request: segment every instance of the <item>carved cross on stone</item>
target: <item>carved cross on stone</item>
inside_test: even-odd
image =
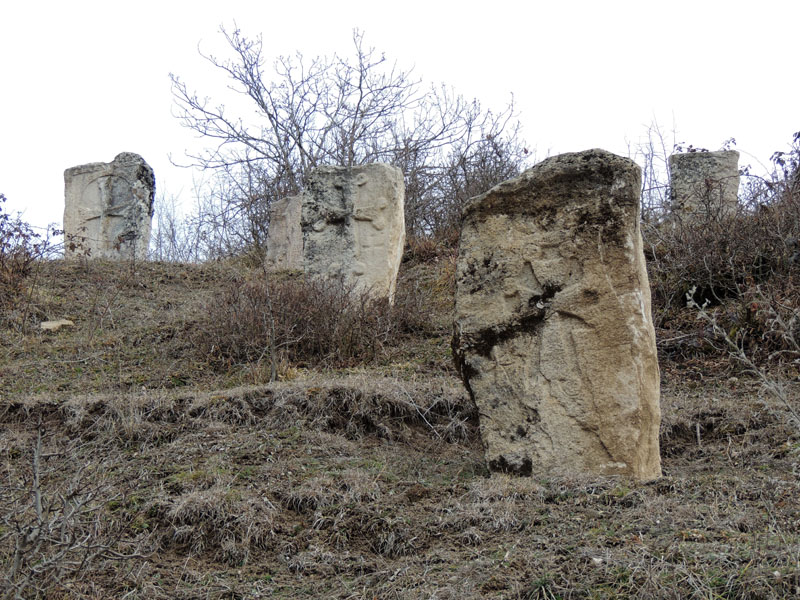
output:
[[[65,235],[68,240],[82,240],[80,244],[67,246],[65,253],[67,259],[83,251],[95,258],[119,259],[132,257],[145,258],[148,250],[155,186],[153,171],[140,156],[130,153],[121,153],[110,163],[92,163],[65,170],[65,204],[64,225]]]

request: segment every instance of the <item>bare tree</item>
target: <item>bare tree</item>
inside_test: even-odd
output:
[[[212,146],[188,156],[191,165],[219,171],[227,181],[226,218],[238,223],[248,243],[257,247],[263,244],[268,223],[268,207],[273,201],[299,192],[310,169],[327,163],[350,166],[372,162],[389,162],[403,169],[407,179],[407,221],[411,234],[430,234],[451,223],[466,195],[482,190],[519,171],[525,158],[512,103],[498,113],[483,110],[478,102],[469,102],[446,87],[424,88],[420,80],[365,44],[362,32],[354,31],[352,58],[335,55],[307,60],[300,54],[275,59],[271,74],[266,71],[262,37],[248,38],[237,29],[230,33],[220,29],[234,55],[227,59],[203,55],[214,67],[223,71],[232,82],[231,88],[256,106],[256,118],[248,122],[225,107],[195,93],[177,75],[171,75],[177,116],[183,124],[213,142]]]
[[[650,124],[646,127],[644,137],[633,147],[629,146],[629,156],[642,166],[641,217],[644,224],[653,224],[658,222],[670,208],[670,184],[669,155],[673,153],[676,146],[674,130],[668,135],[654,117]]]
[[[151,237],[149,253],[152,260],[168,262],[191,262],[196,260],[196,238],[189,229],[188,221],[181,217],[176,197],[162,191],[155,197],[153,231]]]

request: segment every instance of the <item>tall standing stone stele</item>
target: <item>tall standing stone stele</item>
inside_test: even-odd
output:
[[[739,153],[735,151],[719,151],[717,152],[697,152],[674,154],[669,157],[672,210],[673,214],[691,218],[703,215],[717,215],[730,216],[736,213],[738,204],[738,191],[740,180],[738,165]]]
[[[89,257],[107,259],[146,258],[149,245],[155,193],[155,180],[153,170],[138,154],[125,152],[117,155],[111,163],[92,163],[70,168],[65,171],[65,211],[64,215],[65,257],[72,258],[88,253]]]
[[[309,276],[341,277],[357,290],[369,292],[376,297],[387,297],[393,299],[405,238],[403,173],[397,168],[386,164],[375,163],[353,167],[327,166],[315,168],[309,175],[306,188],[303,193],[301,224],[303,243],[303,270]]]
[[[468,202],[463,211],[458,261],[453,350],[462,378],[479,411],[481,431],[489,470],[522,474],[576,474],[623,475],[646,481],[661,475],[658,436],[660,421],[660,385],[649,289],[639,226],[641,171],[634,162],[599,149],[554,156]]]

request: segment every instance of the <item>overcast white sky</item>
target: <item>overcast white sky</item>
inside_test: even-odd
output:
[[[353,27],[365,31],[365,41],[430,83],[443,82],[488,107],[502,107],[514,92],[525,139],[538,156],[600,147],[625,156],[655,117],[668,132],[676,127],[678,140],[715,150],[729,137],[736,138],[742,164],[766,164],[773,150],[785,149],[794,132],[800,130],[800,85],[796,63],[800,1],[672,0],[668,2],[599,0],[456,1],[310,1],[162,0],[125,3],[73,0],[69,2],[6,2],[0,10],[0,191],[8,197],[6,208],[38,226],[62,222],[64,199],[63,169],[90,162],[109,162],[121,151],[139,152],[155,169],[158,189],[191,202],[191,173],[170,165],[169,154],[178,159],[196,141],[171,115],[170,71],[181,76],[191,87],[214,98],[222,84],[219,75],[198,55],[197,48],[221,54],[225,45],[218,32],[220,25],[237,26],[252,37],[262,32],[267,56],[301,52],[308,57],[350,50]]]

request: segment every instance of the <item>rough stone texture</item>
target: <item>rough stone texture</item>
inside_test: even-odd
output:
[[[92,163],[71,168],[65,171],[65,207],[64,220],[65,242],[65,257],[70,258],[82,255],[87,249],[91,258],[121,259],[130,258],[145,259],[148,251],[155,193],[155,180],[153,170],[139,155],[132,153],[121,153],[110,163]]]
[[[303,252],[304,270],[308,275],[342,276],[360,290],[368,290],[376,296],[393,298],[405,237],[404,208],[404,185],[402,172],[398,168],[384,164],[372,164],[354,167],[319,167],[310,173],[303,199],[301,224],[303,237]]]
[[[274,203],[270,208],[270,217],[267,241],[266,263],[268,269],[275,271],[294,270],[303,270],[303,240],[301,227],[302,195],[288,197]]]
[[[673,213],[682,216],[700,215],[709,213],[727,215],[735,214],[738,203],[738,191],[740,179],[738,167],[739,152],[735,151],[720,151],[718,152],[698,152],[674,154],[669,157],[671,194]]]
[[[580,473],[629,476],[644,481],[661,475],[658,436],[660,421],[660,384],[648,282],[639,227],[640,168],[633,162],[599,149],[554,156],[468,202],[464,208],[458,260],[453,349],[463,381],[479,409],[481,430],[489,470],[526,474]]]
[[[57,331],[63,327],[68,326],[74,326],[74,322],[70,320],[66,319],[58,319],[60,320],[48,321],[44,321],[40,323],[40,329],[44,331]]]

